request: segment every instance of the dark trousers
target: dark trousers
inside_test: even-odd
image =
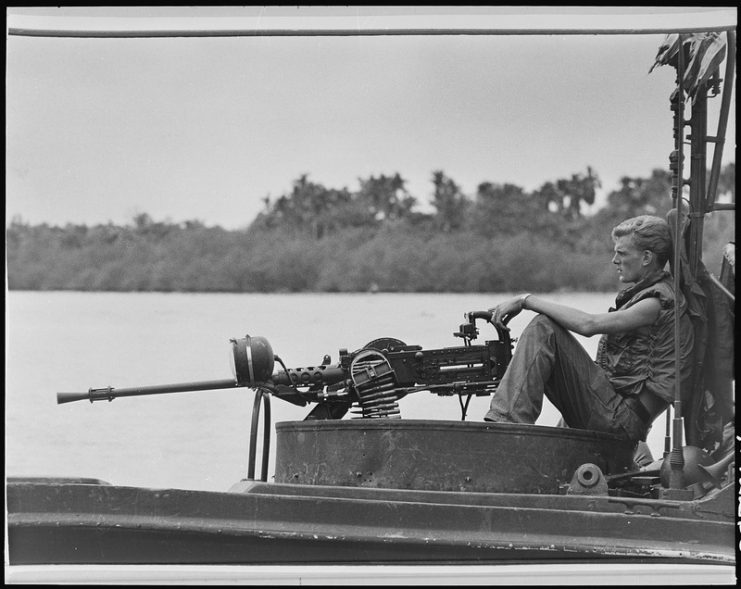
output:
[[[524,423],[535,423],[541,411],[544,394],[560,412],[568,427],[611,433],[632,440],[644,440],[649,428],[620,394],[616,393],[604,371],[595,363],[571,333],[544,315],[537,315],[528,325],[519,339],[512,359],[490,404],[490,409],[484,417],[485,421]]]

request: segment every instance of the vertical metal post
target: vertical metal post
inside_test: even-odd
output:
[[[671,439],[672,407],[673,406],[669,405],[666,410],[666,419],[665,430],[664,447],[663,458],[667,459],[671,451]]]
[[[683,174],[684,126],[684,85],[683,81],[685,69],[684,56],[684,45],[685,35],[680,33],[677,72],[678,81],[677,96],[676,128],[677,166],[675,200],[676,213],[675,220],[674,267],[674,286],[675,292],[678,296],[680,289],[681,258],[680,253],[682,245],[682,196],[684,183]],[[669,485],[670,489],[681,489],[683,485],[683,472],[684,462],[682,446],[683,432],[683,423],[681,394],[680,347],[680,317],[675,304],[674,322],[675,376],[674,412],[672,438],[672,450],[669,457],[670,469]]]
[[[706,212],[705,203],[705,194],[707,171],[706,144],[707,136],[707,88],[703,85],[696,92],[692,100],[690,127],[690,146],[691,151],[689,184],[690,190],[690,206],[687,248],[690,276],[696,276],[701,258],[703,233],[703,220]]]

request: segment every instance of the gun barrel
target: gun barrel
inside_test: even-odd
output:
[[[125,388],[115,388],[109,387],[96,389],[92,388],[87,392],[57,392],[57,403],[62,404],[82,400],[96,401],[105,400],[112,400],[119,397],[139,396],[155,394],[161,394],[233,388],[238,386],[234,379],[217,380],[183,383]]]
[[[80,400],[84,400],[90,398],[88,393],[68,392],[57,392],[57,403],[60,404],[72,402]]]

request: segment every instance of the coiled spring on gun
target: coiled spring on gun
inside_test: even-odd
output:
[[[375,350],[366,350],[361,352],[355,357],[350,366],[350,374],[358,397],[358,401],[361,411],[351,411],[356,415],[360,413],[359,417],[352,418],[400,418],[400,411],[395,390],[396,385],[395,374],[388,360],[382,353]]]

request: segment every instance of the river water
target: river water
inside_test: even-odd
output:
[[[92,477],[122,485],[224,491],[247,474],[249,432],[254,392],[248,389],[218,390],[115,399],[111,402],[56,404],[56,391],[86,391],[91,387],[128,387],[231,378],[229,338],[264,335],[289,368],[319,364],[326,353],[336,362],[340,348],[354,350],[379,337],[393,337],[426,349],[461,345],[462,341],[452,335],[463,321],[463,312],[486,309],[509,295],[503,294],[223,294],[28,292],[11,291],[6,297],[6,475],[44,475]],[[400,401],[402,417],[413,419],[461,419],[458,399],[417,392]],[[608,293],[553,293],[548,298],[591,312],[606,311],[615,296]],[[272,422],[303,419],[309,410],[273,398]],[[661,456],[664,434],[663,418],[658,419],[648,441],[655,457]],[[471,400],[467,420],[481,421],[490,401],[484,397]],[[560,415],[546,400],[538,425],[556,425]],[[516,338],[533,315],[525,311],[509,324]],[[493,327],[482,324],[478,342],[497,338]],[[599,338],[578,338],[593,357]],[[273,427],[269,475],[273,475],[275,434]]]

